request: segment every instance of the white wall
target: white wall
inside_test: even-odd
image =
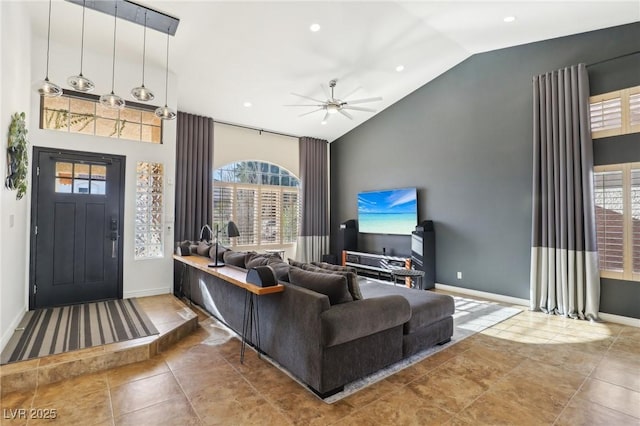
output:
[[[31,114],[29,92],[30,88],[31,62],[30,48],[31,40],[31,27],[25,5],[19,2],[8,2],[0,1],[0,122],[0,152],[0,175],[4,181],[7,174],[6,154],[8,129],[13,113],[20,112]],[[16,200],[16,191],[10,191],[4,187],[4,182],[0,192],[0,348],[4,347],[21,317],[27,309],[28,232],[28,222],[26,218],[29,212],[30,198],[27,194],[21,201]],[[33,125],[27,122],[29,140],[32,140]]]
[[[299,178],[299,138],[285,136],[243,128],[237,126],[214,123],[214,156],[213,161],[215,169],[233,162],[247,160],[264,161],[272,163],[284,168],[294,175]],[[282,246],[256,247],[250,248],[258,251],[263,248],[285,248],[285,258],[295,258],[296,248],[295,244]]]
[[[31,112],[30,116],[31,142],[34,146],[58,148],[81,151],[114,154],[126,156],[124,221],[123,294],[125,298],[166,293],[172,292],[173,284],[173,237],[175,154],[176,121],[164,121],[163,144],[156,144],[38,129],[40,101],[37,92],[31,90]],[[134,260],[135,191],[136,165],[139,160],[163,163],[165,172],[164,210],[165,220],[165,255],[163,259]],[[52,40],[51,46],[50,79],[66,88],[66,78],[78,72],[77,49],[59,45]],[[98,55],[85,49],[85,69],[93,69],[91,76],[85,70],[85,76],[92,79],[96,85],[95,94],[109,93],[111,89],[111,56]],[[131,99],[129,93],[132,88],[140,84],[140,64],[127,63],[121,60],[116,62],[115,93],[127,100]],[[160,105],[164,97],[164,69],[147,65],[145,85],[155,91],[156,97],[154,103]],[[44,69],[46,39],[34,38],[32,54],[33,72],[35,76]],[[176,77],[170,73],[169,80],[169,106],[176,109]]]

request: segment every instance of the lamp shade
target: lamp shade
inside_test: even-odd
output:
[[[232,238],[235,237],[239,237],[240,235],[237,225],[232,221],[229,221],[227,228],[227,233],[228,237]]]

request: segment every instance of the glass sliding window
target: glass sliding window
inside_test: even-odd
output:
[[[164,256],[163,231],[163,165],[159,163],[145,162],[138,162],[136,169],[136,205],[135,228],[135,259],[160,258]]]
[[[154,115],[155,107],[128,102],[126,107],[121,110],[106,108],[99,104],[98,97],[90,94],[80,93],[65,90],[63,96],[53,98],[41,97],[41,107],[40,128],[45,129],[146,142],[162,144],[162,120]]]

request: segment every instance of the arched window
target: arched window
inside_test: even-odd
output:
[[[295,243],[298,235],[299,211],[299,179],[283,168],[275,164],[258,161],[239,161],[224,166],[214,170],[213,204],[214,223],[221,227],[220,240],[223,245],[248,246],[289,245]],[[240,236],[230,241],[226,234],[226,225],[231,219],[238,227]]]

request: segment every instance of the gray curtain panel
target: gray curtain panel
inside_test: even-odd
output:
[[[202,226],[211,223],[212,215],[212,176],[213,154],[213,128],[214,122],[212,118],[199,116],[182,112],[178,112],[177,122],[176,155],[176,179],[175,186],[176,190],[175,211],[175,242],[186,240],[197,240]]]
[[[296,259],[303,262],[320,261],[323,254],[328,253],[329,236],[328,231],[329,227],[328,222],[329,205],[328,194],[328,141],[307,137],[301,137],[299,141],[300,163],[301,198],[301,220],[296,253]]]
[[[589,118],[589,90],[588,75],[584,63],[534,77],[533,82],[533,201],[530,300],[532,309],[575,318],[596,320],[598,316],[600,293],[600,282],[597,253],[593,191],[593,148]]]

